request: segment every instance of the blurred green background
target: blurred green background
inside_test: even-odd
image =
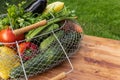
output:
[[[61,1],[65,2],[65,5],[69,7],[69,8],[75,10],[76,12],[77,17],[78,15],[78,21],[79,23],[82,27],[85,33],[85,34],[90,35],[102,37],[109,38],[113,39],[120,40],[120,0],[48,0],[48,3],[50,3],[54,1]],[[5,13],[6,9],[5,3],[8,2],[14,4],[16,4],[22,1],[25,1],[23,0],[0,0],[1,5],[0,6],[0,13]],[[26,4],[28,4],[33,0],[25,0],[29,2]]]

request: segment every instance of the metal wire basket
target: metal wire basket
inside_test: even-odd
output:
[[[72,69],[65,74],[72,72],[70,71],[73,71],[73,67],[71,62],[69,58],[71,56],[77,51],[80,45],[79,44],[82,39],[83,35],[83,33],[80,33],[75,30],[74,26],[76,26],[76,25],[80,27],[79,24],[74,21],[69,20],[65,20],[62,24],[60,28],[59,29],[48,31],[50,32],[40,34],[29,40],[27,39],[18,41],[11,43],[4,43],[0,42],[0,46],[6,45],[10,47],[6,49],[6,52],[3,51],[1,55],[0,53],[0,65],[3,65],[1,66],[0,67],[0,71],[6,72],[10,76],[9,80],[27,80],[32,76],[42,73],[52,68],[53,68],[61,63],[67,59],[70,64],[71,68]],[[36,46],[37,44],[37,49],[34,51],[33,52],[29,51],[25,52],[26,54],[34,56],[29,60],[27,61],[24,60],[23,56],[20,55],[20,48],[19,44],[28,41],[34,43]],[[45,45],[45,47],[41,49],[40,45],[45,44],[48,46],[46,47]],[[1,15],[1,19],[2,18],[6,15]],[[7,70],[9,71],[4,71],[3,68]],[[3,50],[1,47],[0,49]],[[50,44],[49,41],[50,41],[51,41]],[[47,42],[48,40],[48,43],[45,42]],[[7,54],[7,58],[6,56]],[[0,74],[1,76],[1,72]]]
[[[40,48],[36,51],[32,53],[36,53],[36,54],[33,58],[28,61],[24,62],[24,61],[21,56],[20,53],[19,49],[19,45],[20,43],[28,41],[27,39],[25,40],[19,41],[12,43],[0,43],[1,45],[4,44],[8,45],[15,44],[16,44],[17,47],[16,48],[12,46],[12,50],[13,49],[18,52],[14,54],[16,54],[17,55],[7,56],[9,57],[0,56],[0,61],[4,59],[4,60],[6,64],[2,66],[8,66],[5,68],[10,68],[14,66],[16,66],[12,72],[13,73],[10,73],[11,80],[14,79],[23,79],[23,78],[27,80],[31,76],[38,75],[36,74],[42,73],[54,67],[67,59],[71,65],[72,67],[71,61],[70,63],[69,57],[73,55],[77,50],[79,48],[79,44],[82,38],[82,35],[84,34],[76,32],[73,28],[74,25],[72,25],[73,23],[76,24],[75,22],[67,20],[67,21],[64,22],[62,27],[60,29],[51,31],[50,32],[38,35],[35,37],[31,39],[31,42],[37,45],[40,44],[41,44],[41,40],[43,37],[44,36],[53,36],[49,39],[55,38],[54,39],[47,47],[42,50]],[[10,63],[6,60],[8,60],[8,58],[14,62],[15,63]],[[67,27],[67,29],[65,32],[64,27]],[[62,35],[58,37],[57,34],[62,34]],[[27,54],[31,54],[31,52],[27,52]],[[21,64],[18,66],[17,66],[19,63]],[[0,68],[2,71],[1,67]],[[6,52],[5,54],[7,54]],[[0,63],[2,63],[1,61]],[[8,65],[9,63],[9,67]]]

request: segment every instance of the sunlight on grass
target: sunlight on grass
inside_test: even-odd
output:
[[[118,0],[113,0],[115,1],[111,0],[68,0],[70,1],[66,0],[58,0],[60,1],[64,1],[66,5],[70,7],[70,9],[72,9],[76,10],[76,13],[79,19],[78,19],[81,26],[83,27],[85,34],[97,36],[108,38],[116,39],[120,40],[120,1]],[[48,0],[51,1],[58,1],[56,0]]]

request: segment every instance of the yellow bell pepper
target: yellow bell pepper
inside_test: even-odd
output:
[[[6,80],[7,79],[9,78],[10,71],[14,68],[20,65],[20,63],[19,59],[16,54],[16,53],[13,49],[3,46],[1,47],[0,48],[0,76],[1,78]]]
[[[56,1],[58,2],[54,2],[48,5],[47,4],[46,10],[42,13],[44,14],[48,14],[50,12],[54,13],[52,12],[58,12],[64,8],[64,2]]]

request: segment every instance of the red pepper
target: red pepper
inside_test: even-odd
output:
[[[29,60],[37,55],[38,48],[37,45],[33,44],[35,43],[28,42],[24,42],[19,45],[19,49],[21,56],[23,60],[24,61],[25,61]]]

